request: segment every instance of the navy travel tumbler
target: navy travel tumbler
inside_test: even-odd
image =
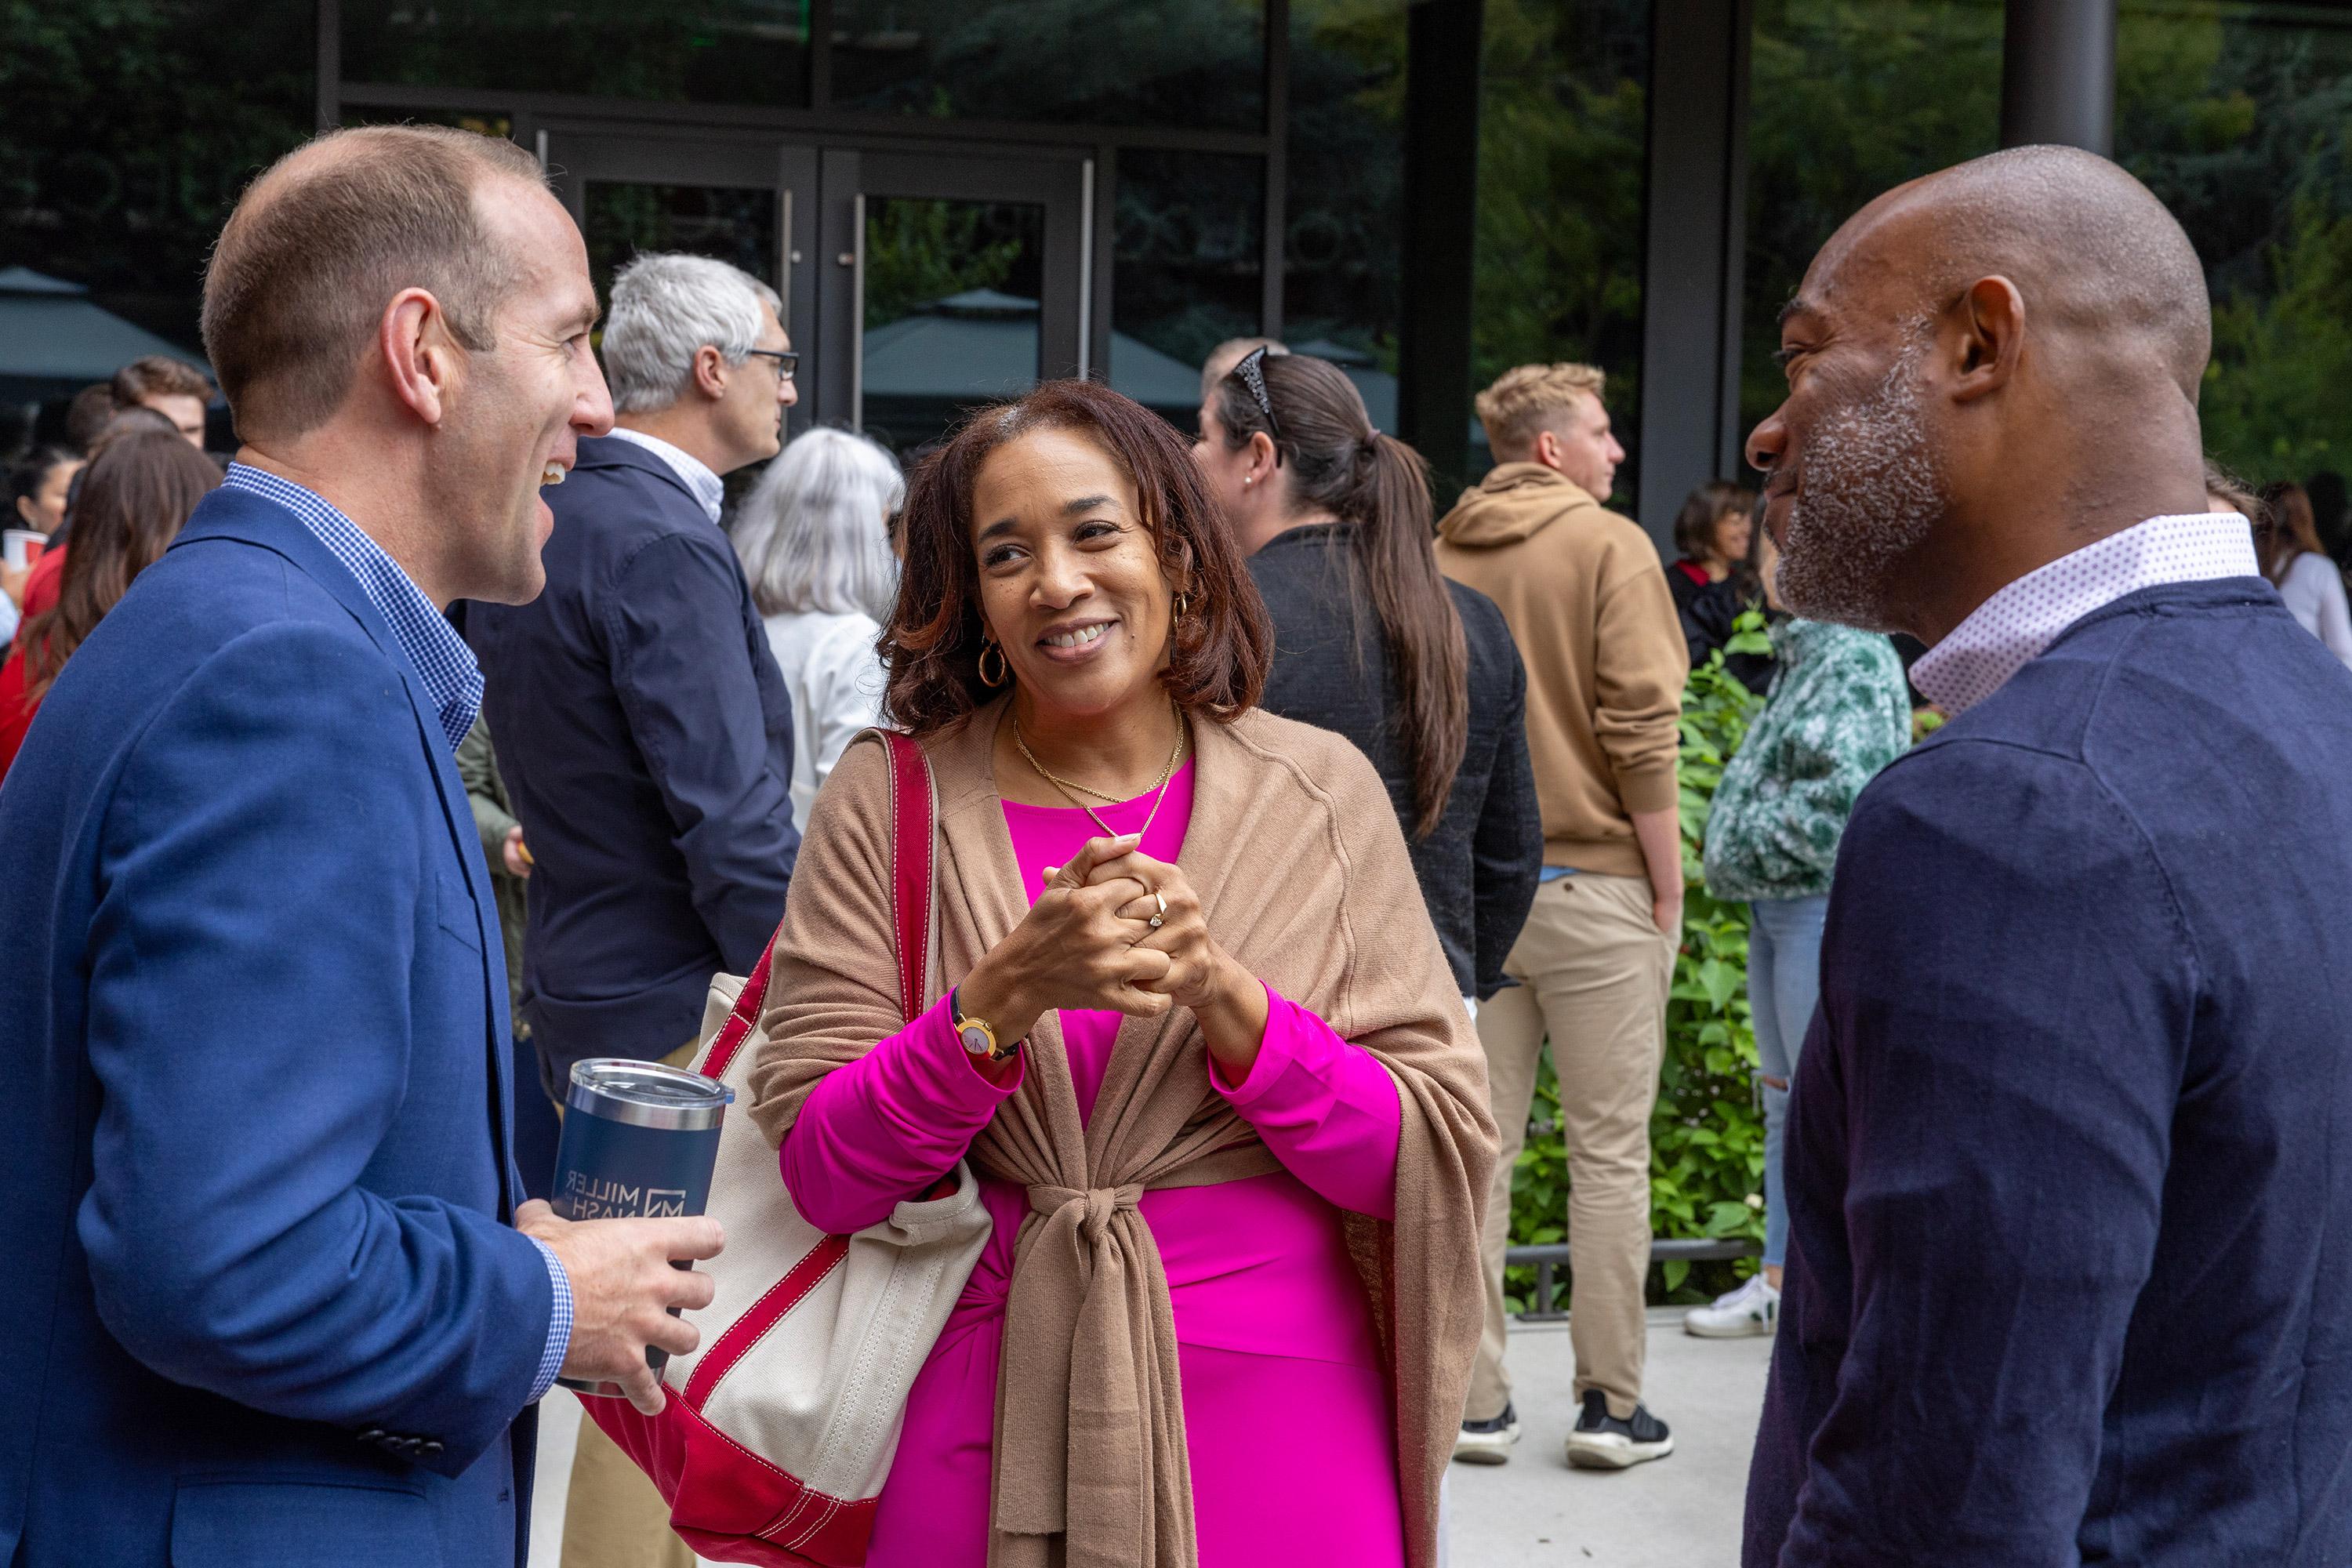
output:
[[[709,1078],[652,1062],[623,1058],[590,1058],[572,1066],[566,1099],[551,1206],[567,1220],[700,1215],[706,1210],[725,1108],[733,1100],[733,1089]],[[583,1394],[619,1396],[619,1385],[559,1377],[560,1384]],[[667,1362],[667,1352],[648,1346],[647,1362],[658,1373]]]

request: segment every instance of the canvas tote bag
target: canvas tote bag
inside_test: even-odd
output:
[[[705,1043],[693,1068],[736,1089],[736,1110],[724,1121],[708,1211],[725,1226],[725,1252],[700,1266],[717,1280],[713,1304],[694,1314],[703,1337],[698,1352],[668,1359],[664,1412],[646,1418],[622,1398],[583,1397],[592,1418],[651,1479],[670,1508],[672,1529],[702,1558],[779,1568],[855,1568],[864,1563],[877,1497],[891,1465],[910,1385],[936,1342],[988,1238],[992,1221],[964,1162],[920,1201],[900,1202],[887,1221],[848,1236],[827,1236],[803,1220],[782,1184],[776,1153],[747,1114],[751,1068],[764,1037],[760,1025],[774,939],[749,981],[722,973],[714,979],[706,1010]],[[892,894],[902,1015],[910,1022],[924,1010],[935,901],[935,795],[928,758],[907,736],[872,729],[858,738],[885,745],[893,802]]]

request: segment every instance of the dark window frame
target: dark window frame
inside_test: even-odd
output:
[[[977,120],[911,121],[902,116],[835,108],[832,102],[833,0],[810,0],[809,108],[678,104],[580,95],[444,88],[347,79],[341,75],[341,0],[317,0],[318,127],[322,131],[341,124],[347,106],[505,114],[518,125],[548,119],[587,118],[677,127],[772,131],[818,141],[835,140],[880,149],[918,141],[1089,149],[1101,172],[1097,207],[1107,211],[1113,203],[1118,153],[1127,148],[1246,155],[1261,160],[1265,168],[1264,257],[1260,331],[1277,337],[1282,332],[1281,237],[1285,233],[1289,0],[1265,0],[1265,123],[1255,132],[1063,124]],[[1104,247],[1098,243],[1093,290],[1096,334],[1106,346],[1113,303]]]

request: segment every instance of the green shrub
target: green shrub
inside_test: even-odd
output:
[[[1762,1239],[1763,1121],[1751,1083],[1757,1058],[1747,994],[1748,910],[1745,904],[1712,900],[1703,885],[1699,850],[1714,791],[1761,701],[1725,670],[1719,652],[1689,678],[1681,721],[1680,808],[1686,892],[1684,936],[1670,997],[1661,1089],[1652,1124],[1652,1232],[1660,1237]],[[1511,1240],[1516,1245],[1554,1244],[1565,1239],[1569,1179],[1560,1130],[1558,1085],[1547,1058],[1539,1070],[1526,1143],[1513,1174]],[[1753,1268],[1753,1263],[1697,1265],[1675,1261],[1659,1264],[1653,1282],[1665,1300],[1702,1300]],[[1743,616],[1728,652],[1769,652],[1759,617]],[[1512,1269],[1506,1281],[1513,1310],[1523,1310],[1533,1300],[1533,1269]]]

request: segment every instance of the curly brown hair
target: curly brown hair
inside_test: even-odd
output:
[[[897,601],[878,645],[888,673],[886,707],[892,721],[920,738],[957,724],[996,695],[978,675],[982,628],[971,517],[974,485],[984,461],[999,447],[1040,429],[1081,431],[1098,443],[1130,477],[1164,572],[1189,594],[1189,611],[1174,619],[1163,682],[1175,701],[1191,714],[1227,722],[1257,703],[1275,646],[1271,622],[1226,520],[1210,495],[1184,441],[1167,422],[1129,398],[1090,381],[1046,382],[1018,400],[978,410],[916,470],[902,517],[906,552]]]

